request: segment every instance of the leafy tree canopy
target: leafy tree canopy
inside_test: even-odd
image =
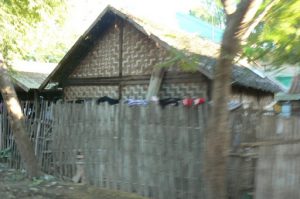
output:
[[[273,65],[278,65],[287,64],[298,65],[300,62],[300,1],[296,0],[291,0],[287,1],[281,1],[274,6],[264,20],[259,24],[255,30],[251,35],[248,40],[248,42],[244,49],[244,55],[247,56],[250,61],[260,59],[264,61]]]
[[[190,15],[197,17],[213,25],[224,28],[225,18],[224,11],[223,13],[222,6],[219,1],[216,1],[214,2],[210,0],[202,0],[199,2],[201,2],[200,6],[193,8],[189,11]]]
[[[58,61],[64,53],[65,44],[61,42],[61,38],[58,34],[60,33],[59,29],[62,27],[66,5],[64,0],[0,0],[0,51],[6,59],[10,60],[13,59],[23,59],[39,61]]]
[[[276,0],[277,2],[257,26],[247,40],[246,44],[244,45],[242,57],[246,57],[250,62],[253,61],[259,60],[263,61],[269,65],[275,66],[279,66],[286,64],[299,65],[300,61],[300,0],[294,0],[285,1]],[[206,4],[206,0],[203,0],[203,6],[201,9],[197,8],[191,10],[190,13],[191,14],[215,25],[224,26],[225,21],[221,6],[218,0]],[[263,10],[272,0],[265,0],[260,10]],[[213,12],[209,11],[213,6]],[[257,17],[260,13],[258,11]]]

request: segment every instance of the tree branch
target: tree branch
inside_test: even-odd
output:
[[[241,0],[241,1],[238,5],[237,10],[232,14],[227,16],[226,28],[224,32],[222,43],[222,48],[226,49],[226,52],[231,54],[235,56],[240,51],[241,47],[241,41],[242,37],[246,31],[249,23],[251,22],[257,11],[262,2],[262,0]],[[225,0],[222,2],[226,3],[226,1]]]
[[[269,3],[264,9],[250,24],[249,26],[248,24],[248,28],[242,37],[242,41],[244,41],[249,37],[251,33],[255,28],[262,20],[273,6],[281,0],[271,0]]]
[[[243,0],[239,3],[238,8],[239,6],[238,12],[236,12],[236,16],[234,17],[238,18],[239,24],[240,24],[240,28],[238,32],[241,40],[243,36],[248,29],[250,23],[255,16],[259,8],[262,3],[262,0]]]
[[[223,38],[222,44],[224,48],[227,48],[227,52],[231,52],[234,55],[239,52],[242,39],[243,36],[248,29],[249,24],[252,20],[253,18],[256,14],[259,8],[262,3],[262,0],[240,0],[242,1],[238,4],[237,9],[235,13],[231,15],[227,15],[227,23]],[[236,45],[232,45],[232,43],[238,44]]]
[[[237,7],[236,8],[236,4],[234,0],[221,0],[221,2],[224,8],[226,15],[230,15],[234,13],[235,12]]]

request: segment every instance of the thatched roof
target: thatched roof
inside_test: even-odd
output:
[[[199,66],[198,70],[208,77],[209,79],[213,79],[213,71],[218,55],[220,45],[208,40],[195,35],[192,35],[174,30],[171,30],[141,18],[136,17],[125,11],[108,6],[98,17],[94,22],[87,30],[77,41],[60,62],[54,70],[41,85],[39,89],[44,89],[49,82],[61,82],[65,78],[65,74],[69,71],[83,58],[85,54],[91,47],[95,39],[118,17],[119,17],[127,21],[143,33],[160,45],[168,50],[173,49],[184,50],[185,52],[199,56]],[[275,93],[274,92],[281,91],[281,88],[268,78],[261,76],[250,69],[236,64],[233,71],[233,82],[238,85]]]
[[[232,84],[235,85],[252,88],[261,90],[274,93],[279,92],[284,90],[282,87],[269,77],[260,72],[250,68],[244,66],[240,64],[236,64],[233,66],[232,77]],[[216,59],[208,58],[207,58],[203,60],[203,65],[201,66],[203,70],[208,71],[206,72],[212,76],[213,76],[215,64],[216,66]]]
[[[47,77],[57,64],[44,63],[30,62],[22,61],[18,61],[13,63],[12,63],[10,75],[15,85],[16,86],[27,92],[34,89],[38,89],[41,85],[46,79]]]

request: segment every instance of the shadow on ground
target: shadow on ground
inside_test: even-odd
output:
[[[137,195],[118,191],[116,191],[89,186],[76,184],[69,182],[62,181],[52,176],[45,175],[38,179],[33,180],[26,178],[24,172],[11,169],[8,169],[5,164],[0,163],[0,198],[7,199],[73,199],[148,199]]]

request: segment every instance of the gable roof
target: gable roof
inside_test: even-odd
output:
[[[10,77],[11,77],[14,84],[19,87],[26,92],[27,92],[33,89],[38,89],[41,85],[46,79],[47,77],[57,64],[47,63],[28,62],[26,61],[14,61],[11,66],[12,72],[10,72]]]
[[[64,74],[66,74],[85,56],[84,52],[87,52],[93,45],[94,40],[118,17],[119,17],[128,22],[144,34],[164,48],[168,50],[175,48],[175,49],[182,50],[191,54],[199,55],[199,65],[198,70],[210,79],[213,79],[213,71],[218,55],[220,45],[216,43],[200,37],[196,35],[192,35],[174,30],[170,30],[165,27],[161,27],[159,24],[155,24],[145,19],[138,18],[123,10],[119,10],[108,5],[103,11],[86,31],[76,42],[59,63],[57,66],[40,86],[39,89],[45,88],[49,82],[59,82],[64,78]],[[267,77],[263,77],[251,70],[240,65],[235,65],[233,71],[233,75],[232,75],[234,84],[240,85],[269,92],[276,92],[281,91],[281,88],[275,83]]]

